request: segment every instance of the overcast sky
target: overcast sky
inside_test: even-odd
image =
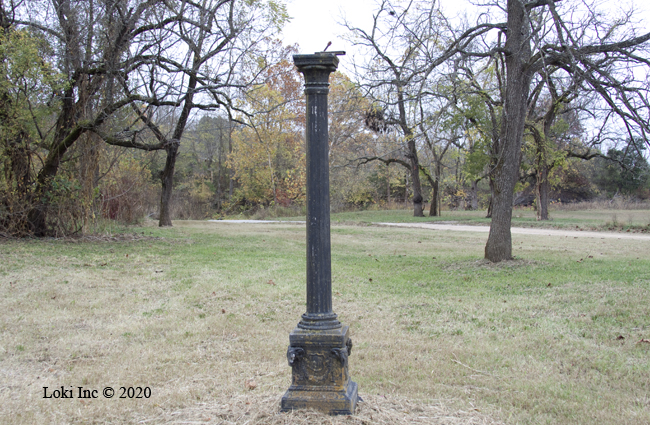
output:
[[[372,22],[372,12],[375,2],[371,0],[330,0],[324,1],[302,0],[287,0],[289,15],[293,18],[283,31],[285,44],[299,43],[302,53],[311,53],[324,50],[329,40],[333,43],[329,50],[345,50],[347,46],[337,36],[344,32],[344,28],[336,23],[341,20],[340,16],[344,15],[358,26],[369,27]]]

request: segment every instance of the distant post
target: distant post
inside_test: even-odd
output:
[[[294,63],[305,79],[306,110],[307,214],[307,239],[306,310],[297,326],[290,334],[290,345],[287,352],[288,363],[292,368],[292,383],[280,402],[282,411],[305,408],[312,408],[331,414],[353,414],[358,400],[357,384],[350,380],[348,372],[348,357],[351,353],[352,343],[349,337],[349,327],[341,324],[332,309],[330,229],[328,111],[329,74],[337,69],[339,52],[323,52],[310,55],[293,55]]]

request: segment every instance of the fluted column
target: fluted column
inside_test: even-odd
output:
[[[307,239],[307,276],[307,295],[306,312],[298,326],[304,329],[333,329],[342,326],[332,308],[331,268],[330,219],[328,140],[328,99],[329,85],[328,81],[330,73],[336,70],[339,60],[334,54],[315,54],[313,55],[294,55],[294,62],[305,79],[306,111],[306,157]]]

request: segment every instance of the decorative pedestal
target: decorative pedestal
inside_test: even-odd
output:
[[[352,343],[349,337],[348,326],[343,326],[337,329],[316,331],[297,328],[290,333],[290,346],[287,353],[287,357],[292,369],[292,384],[283,397],[281,404],[281,411],[287,411],[297,409],[312,408],[331,414],[342,414],[349,415],[354,413],[358,399],[357,384],[351,381],[348,372],[348,358],[352,350]]]
[[[342,326],[332,308],[329,179],[328,103],[329,74],[337,69],[338,61],[337,55],[344,52],[330,53],[321,52],[311,55],[293,55],[294,63],[305,78],[306,107],[306,166],[307,188],[306,192],[307,214],[306,231],[307,235],[306,312],[297,326],[290,334],[290,345],[287,352],[287,358],[292,370],[292,384],[281,400],[281,411],[309,408],[316,409],[331,414],[353,414],[358,400],[357,384],[350,380],[348,372],[348,358],[352,349],[348,326]]]

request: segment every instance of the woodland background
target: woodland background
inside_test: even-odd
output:
[[[258,217],[300,215],[305,201],[304,100],[301,77],[291,62],[298,46],[283,46],[277,38],[289,17],[281,0],[148,1],[108,0],[3,1],[0,13],[0,234],[6,236],[91,234],[109,219],[131,224],[153,216],[163,227],[175,219],[221,218],[243,214]],[[333,211],[414,205],[414,214],[437,216],[445,209],[484,209],[491,216],[494,202],[505,205],[507,212],[517,205],[536,208],[539,220],[549,220],[549,204],[624,199],[634,204],[650,198],[650,168],[648,164],[648,38],[632,9],[609,13],[588,2],[508,0],[480,4],[488,13],[476,21],[452,22],[439,12],[436,2],[378,1],[371,30],[348,26],[351,43],[367,48],[366,62],[354,64],[355,74],[334,73],[330,80],[330,142],[331,203]],[[500,187],[503,159],[513,157],[513,165],[505,165],[515,187],[509,190]],[[513,41],[516,24],[525,40]],[[513,195],[506,200],[493,196],[504,191]],[[524,112],[516,119],[507,106]],[[524,103],[507,100],[514,92]],[[516,55],[508,43],[521,43]],[[522,129],[508,134],[510,123]]]

